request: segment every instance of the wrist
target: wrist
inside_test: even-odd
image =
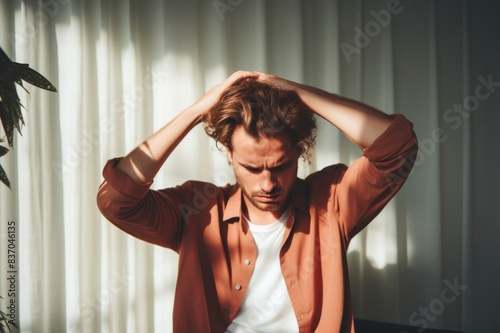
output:
[[[193,124],[196,125],[202,122],[206,114],[207,110],[206,110],[201,106],[197,103],[193,104],[187,108],[182,112],[183,114],[191,119]]]

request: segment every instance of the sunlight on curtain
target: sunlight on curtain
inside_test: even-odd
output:
[[[448,126],[442,120],[443,101],[463,100],[463,90],[458,89],[466,76],[464,66],[450,74],[442,71],[445,56],[464,51],[459,41],[442,37],[444,27],[436,24],[446,15],[432,1],[403,2],[385,24],[378,15],[388,10],[390,1],[236,1],[223,12],[210,1],[114,1],[26,0],[0,3],[0,45],[15,61],[28,63],[59,87],[56,95],[27,86],[30,94],[21,93],[26,123],[22,136],[16,136],[16,148],[0,160],[13,184],[12,192],[0,186],[1,244],[6,242],[5,221],[18,221],[19,257],[18,299],[21,332],[170,332],[178,256],[172,251],[147,244],[124,234],[105,220],[96,209],[95,196],[106,160],[125,154],[200,97],[203,92],[240,68],[266,71],[363,101],[389,113],[404,113],[414,124],[419,140],[431,144],[435,129]],[[463,216],[443,202],[451,198],[460,202],[466,197],[461,188],[443,199],[442,178],[447,169],[468,153],[457,130],[458,139],[449,143],[456,150],[451,159],[441,159],[443,145],[424,145],[408,183],[372,224],[352,241],[348,254],[355,316],[412,325],[410,315],[440,295],[444,280],[451,281],[470,267],[462,267],[462,253],[457,260],[442,239],[454,239],[442,226],[462,228]],[[152,188],[170,187],[193,178],[221,185],[235,181],[225,156],[198,125],[175,150],[156,178]],[[326,121],[319,119],[316,153],[311,165],[301,162],[299,172],[301,177],[333,163],[350,163],[362,153]],[[464,328],[459,318],[466,305],[459,299],[428,325],[436,327]],[[5,271],[2,264],[0,294],[5,297]],[[349,55],[339,46],[343,42],[358,49]],[[453,13],[463,14],[462,4],[448,5]],[[449,212],[460,220],[445,218]],[[446,88],[442,82],[455,82]],[[3,244],[0,252],[5,257]]]

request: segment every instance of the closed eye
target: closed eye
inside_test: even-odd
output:
[[[292,161],[285,162],[285,163],[269,169],[272,172],[279,172],[287,170],[287,169],[293,165],[294,161],[295,160],[290,160]],[[256,174],[260,173],[263,169],[258,167],[254,167],[249,165],[245,165],[241,164],[248,172]]]
[[[272,171],[277,172],[283,171],[287,169],[294,164],[294,160],[291,161],[287,162],[283,164],[273,168],[271,168]]]
[[[246,170],[252,173],[259,173],[263,170],[260,168],[252,167],[248,166],[244,166]]]

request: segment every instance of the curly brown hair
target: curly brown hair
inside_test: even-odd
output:
[[[227,89],[220,100],[207,114],[204,118],[205,130],[207,134],[228,149],[232,150],[232,136],[235,129],[239,126],[243,126],[247,133],[255,138],[284,136],[288,141],[289,147],[295,147],[298,154],[308,161],[315,143],[316,122],[313,111],[305,105],[295,92],[278,88],[271,84],[250,79],[241,79]]]

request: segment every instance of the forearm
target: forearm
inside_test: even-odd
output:
[[[200,122],[201,116],[200,110],[196,106],[192,106],[185,110],[174,119],[147,139],[121,160],[117,167],[131,177],[136,183],[146,183],[152,181],[159,170],[168,157],[179,143],[193,127]]]
[[[159,170],[168,157],[179,143],[192,128],[202,121],[203,117],[220,99],[225,90],[235,82],[240,79],[245,78],[255,78],[259,73],[247,71],[239,71],[234,73],[221,83],[214,86],[204,94],[201,98],[161,129],[146,140],[124,158],[120,162],[117,167],[121,170],[126,173],[137,183],[144,183],[152,181]]]
[[[346,98],[326,92],[316,88],[295,83],[293,83],[294,89],[305,103],[317,114],[334,125],[355,144],[362,148],[369,147],[389,126],[391,119],[388,115],[374,108],[362,103]]]
[[[334,125],[350,139],[354,143],[360,147],[365,148],[371,145],[389,126],[391,119],[388,115],[369,106],[359,102],[333,94],[327,92],[317,88],[290,81],[276,76],[263,73],[259,73],[259,80],[266,81],[271,83],[282,89],[295,91],[306,105],[314,112]]]

